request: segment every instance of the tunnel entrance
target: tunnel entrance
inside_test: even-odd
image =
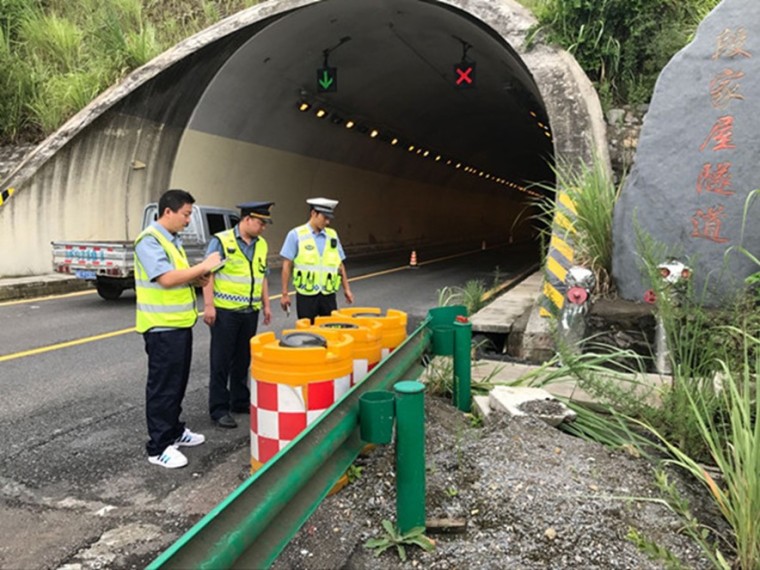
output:
[[[554,156],[589,163],[594,156],[608,158],[601,108],[594,89],[571,55],[539,42],[527,48],[526,38],[536,19],[513,0],[377,0],[369,3],[346,0],[278,0],[260,3],[180,43],[105,92],[38,147],[1,183],[0,240],[18,245],[0,260],[0,276],[32,275],[49,272],[49,242],[56,240],[131,240],[139,233],[143,207],[171,187],[187,188],[200,203],[228,206],[258,198],[274,201],[275,224],[267,233],[272,244],[280,241],[288,228],[305,222],[306,198],[321,195],[340,200],[336,225],[350,254],[430,244],[534,241],[531,202],[545,194],[534,182],[551,182]],[[16,230],[23,227],[28,239],[18,241]],[[54,208],[55,218],[39,215]]]
[[[458,9],[437,2],[398,0],[367,2],[324,0],[270,18],[226,59],[199,97],[182,136],[172,174],[172,186],[181,187],[216,203],[233,204],[244,198],[274,200],[277,225],[269,231],[274,243],[291,227],[305,221],[305,198],[322,195],[341,200],[338,223],[344,243],[353,251],[461,242],[464,234],[478,244],[529,238],[525,201],[542,197],[544,191],[532,184],[550,182],[553,151],[549,121],[539,91],[525,64],[510,45],[489,26]]]

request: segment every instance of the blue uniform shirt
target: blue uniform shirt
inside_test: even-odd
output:
[[[135,249],[136,254],[144,268],[150,280],[154,281],[163,274],[175,269],[166,252],[159,242],[153,237],[149,235],[140,240]],[[173,235],[166,230],[159,222],[155,221],[150,225],[155,228],[171,242],[179,248],[183,245],[181,239],[178,235]]]
[[[294,228],[288,232],[280,252],[280,256],[292,261],[297,256],[298,250],[298,238],[296,230],[299,228]],[[315,232],[309,225],[318,250],[320,257],[324,250],[327,238],[326,231]],[[339,239],[338,240],[338,250],[341,261],[345,260],[345,255]]]
[[[252,261],[258,237],[252,239],[251,243],[247,244],[240,236],[239,229],[237,225],[236,225],[233,230],[238,246],[249,262]],[[220,240],[215,234],[209,242],[206,253],[207,258],[212,252],[219,252],[223,259],[227,257],[228,253],[224,250]]]

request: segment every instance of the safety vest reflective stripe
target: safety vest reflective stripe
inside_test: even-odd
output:
[[[142,279],[137,279],[136,277],[135,282],[136,287],[150,288],[155,289],[165,289],[161,285],[156,282],[151,281]]]
[[[147,304],[149,303],[135,303],[138,310],[155,313],[167,313],[191,310],[195,306],[194,303],[179,305]]]
[[[329,227],[324,230],[327,238],[324,249],[320,256],[309,223],[295,229],[298,239],[298,252],[294,259],[293,280],[294,287],[299,294],[306,295],[315,295],[321,292],[328,294],[334,293],[339,289],[341,278],[338,271],[341,261],[337,244],[337,232]]]
[[[238,310],[248,308],[259,310],[262,305],[262,298],[263,284],[266,273],[266,262],[268,247],[266,240],[260,236],[255,243],[252,260],[248,260],[240,248],[233,229],[214,234],[220,241],[226,254],[227,263],[219,271],[214,274],[214,307],[230,310]]]
[[[220,273],[215,274],[215,280],[218,279],[224,281],[228,281],[234,283],[240,283],[250,285],[252,279],[248,276],[242,277],[229,275],[224,273],[218,272]],[[254,284],[263,284],[263,277],[254,277]]]
[[[255,304],[262,301],[260,297],[255,297],[251,298],[246,296],[245,297],[223,294],[219,294],[215,293],[214,298],[216,299],[235,302],[243,305],[247,308],[250,300]]]
[[[188,284],[170,288],[165,288],[156,282],[151,282],[144,267],[135,253],[134,260],[135,272],[136,310],[136,332],[143,333],[156,327],[183,328],[191,328],[197,320],[196,299],[194,288]],[[174,269],[186,269],[190,267],[183,248],[178,248],[153,226],[149,226],[136,238],[135,245],[147,236],[153,236],[164,250]]]

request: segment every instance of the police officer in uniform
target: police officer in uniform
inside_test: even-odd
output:
[[[296,308],[298,318],[309,318],[312,322],[316,316],[329,316],[337,307],[336,293],[342,284],[345,298],[349,304],[353,303],[354,297],[351,291],[343,261],[345,257],[337,232],[329,227],[338,201],[325,198],[315,198],[306,200],[310,207],[308,223],[290,230],[279,253],[283,259],[282,272],[282,296],[280,301],[282,309],[289,312],[291,302],[288,291],[291,275],[296,293]]]
[[[143,335],[148,361],[148,374],[146,390],[146,415],[149,439],[146,446],[149,462],[167,468],[178,468],[187,465],[187,459],[178,447],[190,447],[203,444],[205,436],[190,431],[180,419],[182,404],[188,382],[192,355],[192,329],[197,319],[196,298],[194,286],[205,286],[209,272],[221,259],[218,253],[214,253],[198,264],[191,267],[178,235],[190,222],[194,198],[184,190],[172,189],[163,194],[158,203],[159,217],[136,238],[134,255],[136,302],[136,330]]]
[[[224,428],[236,428],[237,423],[230,413],[249,413],[250,407],[249,375],[250,357],[249,341],[256,333],[259,314],[263,309],[265,325],[270,323],[271,317],[267,276],[267,263],[268,245],[262,235],[267,225],[273,222],[269,211],[274,202],[249,202],[237,206],[241,211],[241,220],[234,228],[216,234],[209,243],[207,255],[216,252],[222,256],[225,264],[213,273],[203,290],[204,300],[204,322],[211,328],[209,402],[209,411],[212,421],[218,426]]]

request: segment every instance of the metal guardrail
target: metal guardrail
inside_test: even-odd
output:
[[[183,568],[204,569],[269,567],[353,462],[366,444],[359,438],[359,398],[364,392],[391,388],[396,381],[419,378],[423,368],[422,357],[431,343],[430,323],[434,320],[429,316],[418,328],[359,384],[354,387],[311,425],[148,566],[147,570]]]

